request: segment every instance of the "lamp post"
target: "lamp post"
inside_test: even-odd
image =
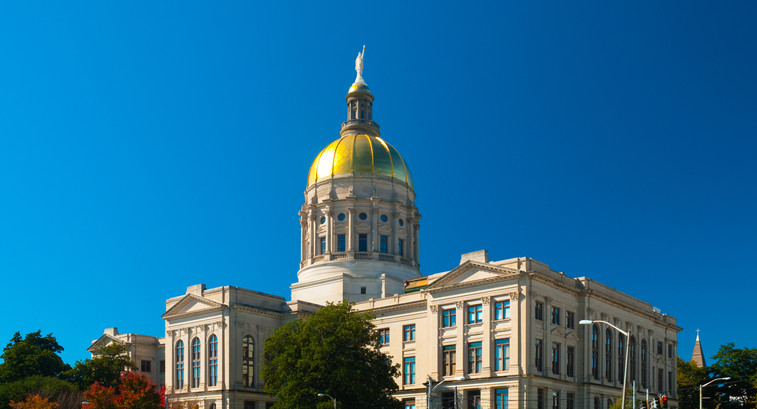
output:
[[[699,386],[699,409],[702,409],[703,405],[703,395],[702,393],[703,387],[708,385],[716,381],[721,380],[729,380],[732,378],[730,377],[723,377],[721,378],[717,378],[710,381],[704,384]]]
[[[318,393],[318,395],[316,396],[322,397],[326,397],[330,398],[333,402],[334,409],[337,409],[337,400],[329,395],[327,394],[322,393]]]
[[[603,323],[615,329],[626,336],[626,348],[624,368],[623,382],[622,401],[621,408],[625,409],[625,394],[627,382],[628,365],[629,349],[630,338],[629,333],[610,323],[606,321],[602,320],[580,320],[579,323],[581,325],[590,325],[594,323]]]
[[[429,375],[428,379],[427,400],[427,408],[431,408],[431,398],[435,390],[442,384],[448,380],[444,379],[432,387],[431,384],[433,383]],[[453,378],[454,381],[458,381],[465,380],[465,376],[461,376],[459,377]],[[455,396],[455,403],[456,405],[457,396]]]

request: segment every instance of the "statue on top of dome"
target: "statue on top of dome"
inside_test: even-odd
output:
[[[362,77],[364,62],[365,45],[364,44],[362,51],[363,52],[359,52],[355,62],[355,69],[357,72],[357,76],[355,82],[358,83],[365,83]]]

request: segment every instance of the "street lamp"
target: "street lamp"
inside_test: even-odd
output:
[[[626,350],[624,367],[623,384],[622,401],[621,408],[625,409],[625,394],[627,382],[628,364],[629,350],[629,346],[630,340],[629,333],[610,323],[606,321],[602,320],[580,320],[579,323],[581,325],[590,325],[596,323],[603,323],[615,329],[626,336]]]
[[[432,387],[431,384],[433,383],[429,375],[428,379],[427,400],[427,408],[430,408],[431,402],[431,398],[435,390],[442,384],[448,380],[444,379]],[[456,377],[452,379],[455,381],[460,381],[465,380],[465,376],[459,376],[461,377]],[[457,397],[455,397],[455,400],[457,400]]]
[[[337,409],[337,400],[329,395],[327,394],[322,393],[318,393],[317,396],[322,397],[327,397],[331,399],[332,399],[333,403],[334,409]]]
[[[703,401],[702,392],[703,387],[708,385],[716,381],[721,380],[729,380],[732,378],[730,377],[724,377],[720,378],[717,378],[710,381],[702,385],[700,385],[699,389],[699,408],[702,409],[703,405]]]

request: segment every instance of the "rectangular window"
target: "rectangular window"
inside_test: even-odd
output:
[[[367,252],[368,250],[368,245],[367,234],[362,233],[358,235],[358,251],[361,252]]]
[[[398,242],[397,254],[404,257],[405,256],[404,249],[404,239],[399,239]]]
[[[443,346],[442,363],[443,368],[442,373],[443,376],[453,375],[456,370],[456,362],[455,345],[450,345],[446,346]]]
[[[508,300],[503,301],[495,302],[495,308],[494,319],[497,320],[510,319],[510,301]]]
[[[480,373],[482,365],[482,342],[473,342],[468,344],[468,369],[467,373]]]
[[[165,373],[165,360],[161,360],[159,365],[159,369],[161,373]]]
[[[141,360],[141,372],[145,372],[147,373],[151,372],[151,361],[147,360]]]
[[[467,405],[467,409],[481,409],[481,395],[480,390],[473,390],[468,392]]]
[[[390,335],[389,330],[388,328],[384,328],[378,330],[380,338],[380,344],[383,345],[389,344],[390,340]]]
[[[673,377],[673,373],[672,371],[668,371],[668,386],[669,390],[667,391],[674,391],[675,389],[674,387],[675,385]]]
[[[566,409],[574,409],[575,407],[575,397],[573,392],[567,392],[566,395]]]
[[[575,357],[575,346],[566,346],[566,375],[570,377],[574,377]]]
[[[244,401],[243,408],[246,409],[255,409],[255,402],[253,401]]]
[[[326,250],[326,237],[321,237],[319,238],[320,244],[320,250],[319,254],[325,254]]]
[[[570,329],[575,329],[575,313],[570,311],[567,311],[566,316],[566,327]]]
[[[672,344],[668,344],[668,358],[672,358],[673,354],[672,349],[673,351],[673,346]]]
[[[545,305],[541,302],[536,301],[538,302],[535,302],[535,312],[534,316],[536,320],[543,320],[543,307]]]
[[[509,409],[508,400],[508,388],[501,388],[499,389],[495,389],[495,409]]]
[[[478,305],[474,305],[468,306],[468,322],[469,324],[482,322],[482,306],[483,305],[479,304]]]
[[[403,362],[404,370],[403,384],[406,385],[415,384],[415,357],[405,357]]]
[[[503,371],[508,369],[509,365],[509,356],[510,342],[508,338],[495,340],[495,371]]]
[[[658,369],[658,380],[657,391],[659,392],[663,392],[664,390],[664,370],[662,369]]]
[[[558,375],[560,374],[560,344],[556,343],[552,343],[552,373]]]
[[[534,354],[535,360],[535,364],[536,368],[538,371],[542,371],[543,355],[543,344],[541,339],[535,339],[535,356]]]
[[[455,392],[443,392],[441,395],[441,409],[457,409],[456,406],[456,401]]]
[[[455,326],[456,324],[456,310],[453,308],[449,309],[444,309],[442,312],[442,326],[444,327],[448,327]]]
[[[662,355],[663,353],[663,342],[659,341],[657,343],[657,353],[658,355]]]
[[[552,394],[552,409],[560,409],[560,395],[559,391],[553,391]]]
[[[409,399],[404,401],[403,400],[404,408],[405,409],[414,409],[416,408],[414,399]]]
[[[346,250],[346,235],[344,234],[338,234],[337,237],[337,251],[340,252],[345,252]]]
[[[415,324],[411,324],[403,326],[403,341],[411,341],[415,339]]]
[[[380,253],[388,253],[388,236],[384,235],[380,235]]]
[[[544,409],[545,391],[543,388],[538,388],[537,391],[537,409]]]
[[[361,286],[360,290],[360,294],[366,294],[367,292],[367,287],[363,286]]]
[[[560,308],[558,307],[552,307],[551,318],[551,320],[552,324],[559,325],[560,323]]]

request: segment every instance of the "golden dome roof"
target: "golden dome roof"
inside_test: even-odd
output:
[[[308,186],[320,180],[339,175],[349,175],[366,176],[374,174],[393,178],[408,185],[412,188],[412,181],[409,169],[397,150],[378,136],[371,136],[363,134],[357,135],[346,135],[332,142],[318,154],[311,167],[308,178]]]

